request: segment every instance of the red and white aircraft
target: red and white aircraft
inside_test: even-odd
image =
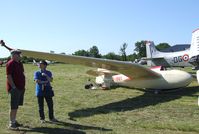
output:
[[[68,55],[66,55],[50,53],[34,51],[20,49],[20,52],[21,50],[23,56],[25,56],[42,59],[48,59],[48,60],[61,62],[81,65],[88,66],[96,68],[101,68],[95,71],[99,73],[99,75],[96,79],[97,84],[101,84],[105,87],[110,87],[110,86],[115,84],[121,86],[129,87],[133,88],[150,89],[160,90],[167,89],[173,89],[185,87],[191,83],[192,81],[192,75],[184,71],[178,70],[167,70],[161,69],[161,67],[150,69],[144,66],[138,64],[120,61],[103,59],[87,57]],[[10,50],[12,49],[8,47],[4,44],[6,43],[1,43],[2,45],[3,46]]]

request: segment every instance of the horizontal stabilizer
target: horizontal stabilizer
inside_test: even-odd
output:
[[[152,58],[151,56],[151,58],[143,57],[142,60],[151,60],[160,59],[164,59],[164,57],[156,57]]]

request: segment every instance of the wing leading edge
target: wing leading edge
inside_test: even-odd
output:
[[[43,59],[51,60],[65,63],[82,65],[87,66],[99,68],[102,68],[119,72],[127,76],[132,79],[151,79],[160,78],[161,76],[161,75],[143,66],[137,64],[125,62],[120,61],[103,59],[87,57],[79,56],[68,55],[49,53],[34,51],[25,50],[21,50],[23,56],[32,57],[36,58]]]

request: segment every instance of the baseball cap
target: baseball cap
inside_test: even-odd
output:
[[[21,54],[21,51],[17,49],[12,50],[10,51],[11,55],[17,54]]]
[[[41,64],[48,65],[46,61],[44,60],[42,60],[38,63]]]

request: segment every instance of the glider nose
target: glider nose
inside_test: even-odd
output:
[[[184,87],[188,85],[192,82],[193,78],[191,74],[187,72],[179,70],[173,70],[177,73],[175,73],[176,75],[172,76],[177,79],[173,82],[177,82],[175,83],[177,84],[181,87]]]
[[[174,88],[172,89],[178,88],[185,87],[191,83],[193,78],[191,74],[184,71],[178,70],[170,70],[166,71],[163,71],[162,74],[163,78],[164,78],[166,83],[168,84],[165,85],[165,89]]]
[[[188,85],[192,82],[193,78],[191,74],[186,72],[183,73],[185,73],[184,76],[184,81],[186,85]]]

